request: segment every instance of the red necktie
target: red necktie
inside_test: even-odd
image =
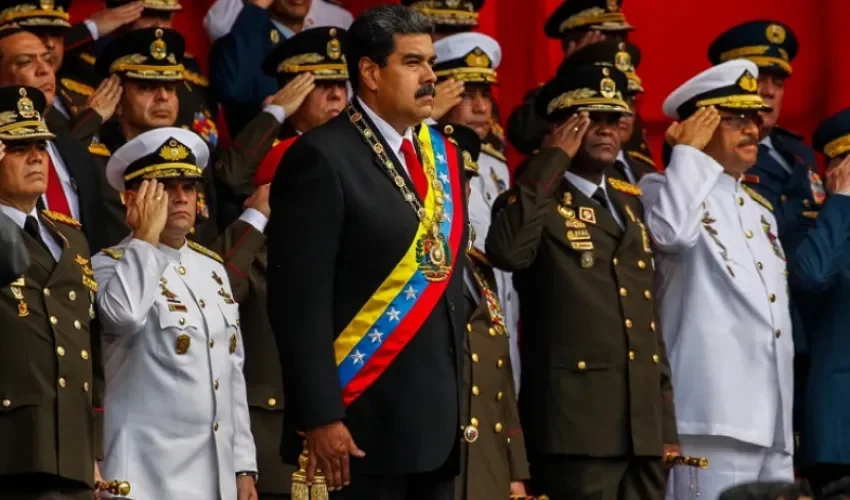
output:
[[[48,181],[46,194],[47,202],[49,210],[63,214],[69,217],[72,217],[68,200],[63,189],[62,184],[50,155],[48,153]]]
[[[404,157],[405,163],[410,177],[421,200],[425,199],[428,189],[428,182],[421,163],[412,143],[409,139],[404,139],[402,143],[401,151]]]

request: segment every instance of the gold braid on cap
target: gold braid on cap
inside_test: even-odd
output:
[[[625,15],[620,12],[609,12],[599,7],[594,7],[582,11],[568,18],[560,24],[558,32],[560,33],[583,26],[601,24],[626,25],[626,20]]]
[[[848,134],[835,139],[826,144],[824,148],[824,154],[831,159],[836,157],[850,150],[850,134]]]

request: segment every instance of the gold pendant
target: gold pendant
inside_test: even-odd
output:
[[[19,317],[25,317],[29,316],[28,306],[25,302],[21,301],[18,306],[18,313]]]

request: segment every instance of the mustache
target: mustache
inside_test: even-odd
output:
[[[418,89],[415,94],[415,99],[421,98],[427,96],[436,97],[436,89],[433,84],[429,83]]]
[[[742,147],[747,146],[754,145],[758,145],[758,141],[755,137],[751,136],[746,136],[739,142],[738,146]]]

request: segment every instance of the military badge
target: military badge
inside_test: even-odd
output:
[[[27,93],[26,89],[22,87],[19,91],[20,97],[17,104],[17,108],[19,113],[23,118],[30,119],[34,117],[39,113],[35,111],[33,101],[27,97]]]
[[[570,246],[571,246],[573,250],[577,250],[590,251],[594,249],[594,244],[589,241],[576,241],[570,242]]]
[[[497,187],[499,194],[504,193],[507,189],[507,183],[496,174],[495,170],[491,169],[490,172],[490,176],[493,181]]]
[[[223,281],[221,277],[214,271],[212,273],[212,277],[215,282],[220,286],[223,286]]]
[[[226,304],[234,304],[235,302],[232,297],[230,293],[228,293],[223,287],[218,291],[218,295],[221,296]]]
[[[333,60],[338,60],[342,55],[340,42],[336,38],[332,38],[328,43],[326,49],[329,58]],[[336,30],[332,27],[329,32],[332,37],[336,36]]]
[[[18,313],[19,317],[25,317],[29,316],[28,306],[25,302],[21,300],[18,305]]]
[[[562,204],[568,206],[572,205],[573,195],[569,192],[564,192],[562,198]]]
[[[159,60],[165,59],[167,56],[167,45],[165,41],[161,39],[164,33],[162,29],[158,29],[155,31],[155,35],[157,38],[151,45],[149,49],[151,55],[154,59]]]
[[[558,206],[558,211],[561,216],[569,220],[575,218],[575,211],[571,208],[561,205]]]
[[[585,223],[573,218],[574,219],[569,219],[565,221],[565,224],[568,229],[585,229],[588,227]]]
[[[188,312],[188,310],[186,306],[182,304],[168,304],[168,308],[170,312],[180,312],[184,313]]]
[[[616,12],[620,9],[619,8],[618,0],[607,0],[607,8],[609,12]]]
[[[25,285],[25,279],[24,277],[20,277],[11,283],[10,286],[24,287]]]
[[[188,351],[190,347],[191,343],[191,338],[185,334],[177,336],[175,348],[177,355],[185,355]]]
[[[429,233],[422,236],[416,244],[416,257],[419,264],[419,269],[427,280],[433,282],[445,281],[452,269],[451,264],[451,257],[445,237],[441,233],[434,236],[433,230]]]
[[[275,44],[279,43],[280,39],[280,33],[276,28],[272,28],[270,32],[270,38],[271,42]]]
[[[767,27],[766,32],[766,37],[769,42],[779,45],[783,44],[786,39],[787,34],[785,29],[783,26],[776,24],[772,24]]]
[[[826,197],[826,193],[823,182],[820,177],[817,173],[810,169],[809,172],[809,177],[812,194],[815,203],[819,205],[824,203]]]
[[[23,300],[24,297],[20,288],[13,286],[10,289],[15,299],[19,300]]]
[[[580,207],[578,216],[580,220],[592,224],[596,224],[595,212],[593,208],[589,207]]]
[[[98,287],[97,282],[93,279],[87,276],[83,276],[82,279],[82,283],[92,291],[97,292]]]
[[[770,242],[775,254],[782,260],[785,261],[785,256],[782,250],[781,246],[777,237],[771,230],[771,225],[763,215],[761,221],[762,227]]]
[[[468,443],[472,443],[476,442],[479,436],[479,431],[475,426],[469,425],[464,430],[463,434],[465,439]]]
[[[88,264],[89,260],[85,258],[78,254],[77,254],[75,258],[75,263],[82,266]]]
[[[589,232],[585,229],[579,229],[575,230],[568,230],[566,236],[568,241],[586,241],[591,239]]]
[[[229,350],[230,354],[234,354],[236,352],[237,344],[237,338],[236,334],[232,334],[229,341]]]
[[[593,254],[589,250],[581,255],[581,266],[586,269],[590,268],[594,265],[595,261]]]

